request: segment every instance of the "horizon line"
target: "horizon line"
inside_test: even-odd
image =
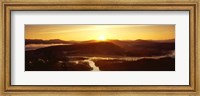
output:
[[[107,39],[104,41],[114,40],[125,41],[129,41],[142,40],[150,40],[154,41],[159,40],[175,40],[175,38],[171,38],[173,39],[154,39],[156,40],[152,39],[136,39],[132,40],[128,39],[130,40],[126,39],[128,40],[113,39]],[[77,40],[69,40],[55,39],[29,39],[25,38],[25,40],[45,40],[43,41],[47,40],[45,41],[52,40],[56,40],[69,41],[79,41]],[[82,41],[101,41],[99,40],[91,39],[89,40],[79,40]]]

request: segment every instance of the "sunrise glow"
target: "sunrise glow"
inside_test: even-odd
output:
[[[109,39],[122,40],[135,40],[139,39],[148,40],[159,40],[174,39],[175,37],[175,26],[173,25],[61,25],[57,24],[47,25],[43,24],[45,25],[25,25],[25,35],[26,39],[40,39],[44,40],[57,39],[69,41],[71,40],[80,41],[94,40],[103,41],[107,40],[109,37]]]
[[[107,40],[105,39],[107,38],[103,35],[100,35],[98,39],[98,40],[103,41]]]

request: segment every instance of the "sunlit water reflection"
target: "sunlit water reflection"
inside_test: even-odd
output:
[[[81,56],[65,56],[68,58],[73,59],[75,59],[71,61],[75,62],[79,62],[81,61],[88,62],[89,66],[93,68],[94,69],[90,71],[100,71],[99,67],[95,65],[94,59],[95,60],[115,60],[130,61],[135,61],[146,58],[149,59],[158,59],[166,57],[170,57],[175,58],[175,51],[170,52],[169,54],[161,56],[144,57],[95,57]],[[85,59],[83,60],[79,60],[80,58]]]
[[[89,63],[90,67],[94,68],[93,69],[92,71],[100,71],[99,68],[100,67],[98,67],[94,64],[96,63],[90,60],[83,60]]]

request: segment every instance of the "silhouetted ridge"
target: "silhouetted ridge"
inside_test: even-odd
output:
[[[35,50],[36,52],[41,53],[41,52],[43,53],[47,53],[51,52],[56,53],[65,53],[67,55],[84,55],[88,56],[86,55],[93,56],[98,56],[115,55],[124,55],[124,49],[123,49],[120,47],[112,43],[106,42],[97,42],[95,43],[88,43],[82,44],[66,45],[52,46],[50,47],[42,48]]]
[[[28,44],[74,44],[78,42],[76,41],[66,41],[58,39],[45,40],[37,39],[26,39],[25,42],[26,46]]]
[[[74,43],[69,45],[60,45],[42,48],[36,50],[36,51],[46,53],[65,53],[65,55],[79,55],[98,56],[112,55],[123,56],[132,56],[136,57],[141,56],[158,56],[167,54],[171,53],[171,51],[175,50],[175,42],[172,41],[174,40],[160,41],[146,40],[142,40],[138,39],[140,40],[126,40],[124,41],[120,40],[116,40],[98,41],[93,40],[87,41],[83,41],[78,43]],[[61,40],[49,40],[52,42],[56,42]],[[78,41],[73,41],[76,42]],[[67,42],[66,40],[65,42]]]

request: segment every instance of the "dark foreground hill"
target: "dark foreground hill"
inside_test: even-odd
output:
[[[166,58],[154,59],[142,59],[135,61],[129,61],[113,60],[98,60],[94,61],[96,65],[97,66],[98,66],[100,70],[105,71],[134,71],[132,70],[137,71],[175,71],[175,59],[170,57],[164,57]]]
[[[49,55],[48,54],[54,55],[55,54],[63,54],[69,56],[124,56],[125,54],[125,50],[122,48],[112,43],[108,42],[98,42],[94,43],[88,43],[82,44],[66,45],[54,46],[43,48],[38,49],[33,52],[35,52],[39,54],[41,53]]]
[[[146,56],[158,56],[168,54],[173,51],[175,50],[175,42],[159,42],[144,40],[127,41],[113,40],[108,40],[110,41],[102,42],[96,42],[94,41],[87,43],[86,42],[78,43],[70,45],[64,45],[54,46],[43,48],[38,49],[34,51],[34,53],[41,54],[41,53],[45,55],[52,54],[50,55],[59,54],[57,53],[62,54],[73,56],[71,55],[80,56],[78,55],[85,56],[131,56],[137,57]]]

